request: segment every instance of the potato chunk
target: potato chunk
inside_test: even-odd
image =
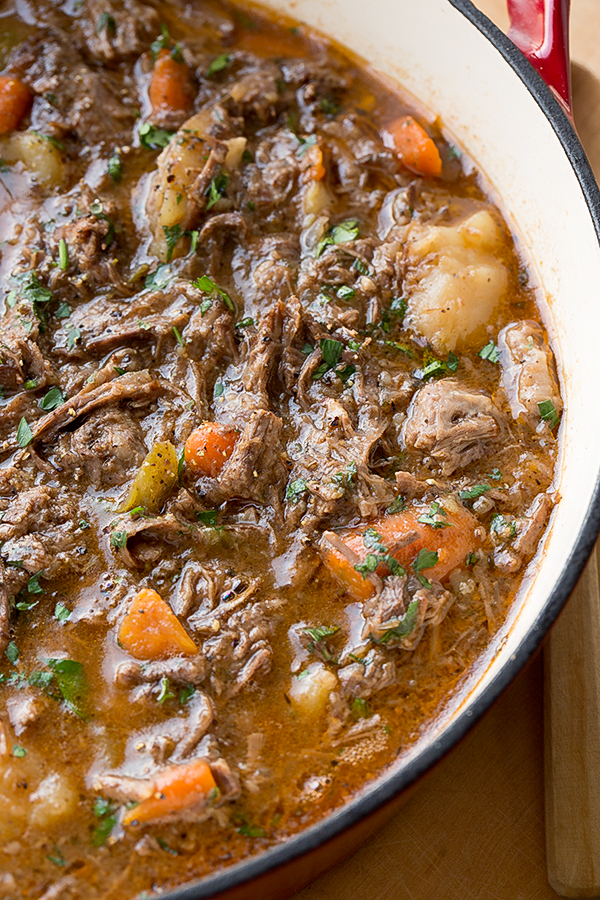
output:
[[[6,163],[11,164],[22,162],[24,166],[37,181],[47,187],[53,187],[61,184],[63,178],[64,170],[60,149],[48,139],[31,131],[13,133],[9,138],[2,142],[0,149],[2,157]]]
[[[406,280],[408,311],[405,322],[429,341],[435,351],[441,353],[474,347],[484,338],[484,326],[493,316],[506,291],[508,279],[506,268],[497,257],[502,251],[505,239],[500,228],[488,209],[480,209],[450,225],[417,225],[411,230],[407,255],[409,268]]]
[[[337,677],[320,662],[311,663],[300,675],[293,677],[289,693],[290,700],[297,711],[306,716],[315,717],[321,714],[326,708],[330,692],[337,687]]]
[[[45,828],[53,825],[60,820],[69,818],[73,813],[78,801],[78,796],[65,778],[57,773],[53,773],[45,778],[38,787],[36,791],[31,794],[30,799],[33,806],[30,816],[30,823]]]

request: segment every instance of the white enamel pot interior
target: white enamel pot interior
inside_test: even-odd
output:
[[[439,115],[448,135],[466,150],[484,175],[540,285],[540,304],[559,364],[565,409],[561,426],[562,451],[555,485],[561,497],[543,546],[527,570],[523,586],[508,619],[457,696],[430,729],[396,764],[346,807],[286,843],[208,879],[167,895],[178,900],[207,897],[232,889],[321,845],[398,795],[454,745],[530,657],[571,592],[597,537],[600,520],[600,370],[597,347],[600,330],[600,195],[575,132],[547,87],[508,39],[466,0],[373,0],[367,5],[361,0],[264,0],[263,5],[309,24],[346,47],[411,93],[418,109],[431,118]]]

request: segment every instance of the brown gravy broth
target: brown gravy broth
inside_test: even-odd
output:
[[[0,138],[0,271],[2,275],[0,442],[0,897],[132,898],[207,875],[283,840],[343,805],[418,740],[500,627],[550,515],[560,401],[552,357],[523,262],[477,171],[438,128],[411,112],[405,101],[311,31],[218,3],[145,5],[137,0],[89,0],[61,5],[39,0],[25,22],[8,3],[1,18],[0,69],[30,91],[24,113]]]

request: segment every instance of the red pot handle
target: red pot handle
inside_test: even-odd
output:
[[[569,16],[570,0],[507,0],[510,23],[508,35],[546,82],[558,99],[568,116],[572,120],[569,47]]]

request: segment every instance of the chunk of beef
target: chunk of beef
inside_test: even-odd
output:
[[[498,342],[502,372],[502,382],[508,398],[513,417],[518,418],[522,413],[536,423],[540,420],[539,402],[551,401],[558,414],[563,407],[559,391],[552,352],[545,340],[541,327],[535,321],[527,320],[509,324],[499,333]]]
[[[508,528],[505,535],[497,530],[493,533],[494,541],[497,545],[494,554],[494,564],[497,569],[504,574],[511,575],[518,573],[535,553],[541,536],[544,530],[553,507],[553,501],[547,493],[538,493],[523,516],[516,518],[512,524],[513,528]],[[514,529],[517,535],[513,539]]]
[[[302,448],[302,454],[294,453],[295,461],[288,482],[307,486],[299,495],[290,496],[286,505],[286,526],[290,528],[300,526],[307,532],[312,531],[317,524],[339,508],[348,512],[353,506],[361,518],[367,518],[375,515],[394,501],[397,492],[394,485],[372,472],[370,468],[371,453],[387,427],[387,421],[380,408],[365,393],[361,374],[357,373],[353,391],[357,411],[354,419],[340,400],[326,399],[318,409],[307,408],[300,418],[301,424],[297,442]]]
[[[32,118],[35,127],[46,133],[62,134],[72,130],[82,141],[92,144],[110,142],[112,146],[127,142],[135,117],[135,108],[133,104],[127,107],[120,96],[118,82],[108,73],[90,69],[80,55],[72,38],[59,30],[41,28],[17,47],[10,57],[8,71],[23,80],[35,95]],[[54,98],[51,105],[43,96]]]
[[[275,625],[274,614],[280,605],[278,601],[265,601],[249,603],[231,613],[231,605],[234,601],[219,605],[209,613],[196,614],[188,620],[192,629],[208,635],[203,644],[203,650],[211,666],[210,682],[215,692],[230,697],[248,685],[252,685],[257,677],[269,672],[273,652],[269,641]]]
[[[142,568],[148,563],[153,563],[169,549],[173,553],[173,545],[178,546],[182,540],[188,537],[193,527],[190,523],[183,521],[171,514],[153,517],[133,518],[126,514],[113,521],[112,526],[107,526],[105,533],[109,535],[109,544],[115,556],[122,564],[133,569]],[[113,539],[112,534],[120,534],[120,540]]]
[[[194,752],[211,727],[215,713],[214,706],[210,698],[200,691],[195,691],[188,698],[185,704],[186,715],[177,715],[137,732],[130,738],[129,747],[133,746],[136,753],[151,757],[153,763],[161,766],[168,762],[177,763],[184,761]],[[143,695],[149,696],[151,692],[149,685],[145,685],[136,691],[136,699]]]
[[[233,452],[217,479],[205,478],[195,479],[192,472],[186,475],[186,484],[191,491],[208,502],[220,503],[233,498],[247,499],[271,506],[277,516],[281,508],[282,495],[287,473],[281,444],[282,420],[267,410],[258,410],[250,414],[249,419],[235,445]]]
[[[253,238],[245,242],[244,246],[236,249],[233,259],[232,266],[245,298],[246,307],[252,309],[252,305],[260,309],[264,306],[265,301],[272,302],[274,297],[283,299],[291,294],[296,275],[299,252],[298,240],[295,236],[284,233]]]
[[[247,198],[263,214],[287,204],[297,184],[297,180],[300,170],[300,162],[296,154],[298,147],[298,140],[286,129],[265,138],[256,148],[255,161],[244,168],[244,185]]]
[[[58,502],[56,491],[44,485],[37,485],[31,488],[20,491],[9,503],[3,512],[0,524],[0,541],[5,541],[12,538],[19,537],[32,531],[43,529],[53,521],[52,507]]]
[[[281,70],[276,64],[270,61],[263,61],[259,69],[245,74],[230,88],[229,96],[222,102],[228,113],[235,117],[243,117],[249,123],[264,125],[273,120],[277,114],[278,107],[281,102],[278,87],[278,81],[281,77]]]
[[[196,657],[188,658],[177,657],[163,661],[144,663],[128,662],[120,663],[115,670],[115,681],[121,685],[131,687],[139,684],[150,683],[156,683],[161,679],[167,677],[171,683],[186,685],[198,685],[204,680],[206,672],[205,660],[203,654]]]
[[[382,591],[376,593],[364,603],[362,613],[365,620],[362,633],[364,639],[372,637],[379,641],[392,629],[398,628],[410,603],[406,576],[390,576],[384,580]],[[395,552],[390,547],[390,552]]]
[[[432,491],[432,486],[425,481],[417,479],[412,473],[405,471],[397,471],[395,475],[396,484],[400,495],[401,495],[407,500],[424,497],[428,492]]]
[[[0,321],[0,386],[13,390],[20,389],[26,380],[35,380],[38,387],[42,387],[56,379],[51,365],[44,357],[38,343],[40,339],[39,319],[31,301],[22,299],[18,294],[14,308],[7,307]]]
[[[77,218],[44,234],[43,238],[48,250],[47,256],[40,266],[40,270],[44,273],[52,290],[62,293],[67,285],[75,290],[77,298],[86,297],[97,288],[109,284],[121,285],[115,262],[113,242],[114,231],[115,207],[111,202],[103,201],[98,208],[93,206],[95,198],[90,189],[84,189],[77,199]],[[56,267],[55,261],[59,253],[59,244],[61,240],[65,241],[68,248],[68,259],[66,271]],[[96,215],[91,209],[101,210]],[[65,282],[65,271],[70,281]]]
[[[341,686],[341,694],[346,699],[353,699],[359,697],[365,699],[389,686],[396,681],[396,669],[395,662],[386,651],[379,648],[372,648],[364,658],[364,663],[354,662],[339,669],[338,674]]]
[[[79,393],[40,419],[33,428],[33,442],[48,441],[55,433],[68,425],[74,424],[79,417],[85,416],[103,407],[114,406],[126,401],[148,402],[156,398],[160,392],[159,382],[152,378],[146,370],[141,372],[127,373],[111,381],[103,383],[96,387],[92,384],[83,388]]]
[[[85,40],[89,54],[101,63],[117,63],[132,57],[138,57],[147,49],[150,42],[160,32],[160,16],[154,8],[138,0],[84,0],[82,14],[77,20]]]
[[[490,398],[484,393],[463,388],[458,381],[450,378],[426,384],[417,391],[409,408],[408,417],[403,427],[401,437],[407,447],[427,453],[440,465],[442,473],[447,475],[481,457],[490,449],[491,444],[499,439],[505,430],[503,415]]]
[[[61,436],[56,456],[62,468],[69,471],[77,472],[83,469],[95,487],[122,485],[141,464],[146,454],[142,430],[137,419],[126,409],[108,407],[91,413],[74,432]]]

